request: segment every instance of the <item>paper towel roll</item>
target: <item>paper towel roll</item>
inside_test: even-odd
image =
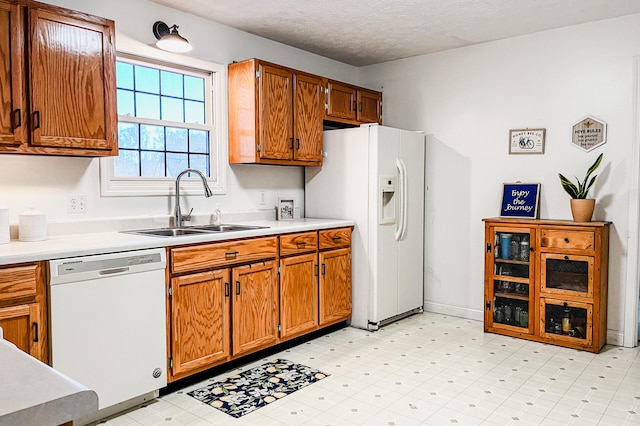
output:
[[[46,217],[45,213],[37,211],[32,206],[30,210],[19,214],[19,241],[39,241],[46,240],[47,236],[47,232]]]
[[[10,242],[9,214],[9,209],[6,207],[0,207],[0,244],[5,244]]]

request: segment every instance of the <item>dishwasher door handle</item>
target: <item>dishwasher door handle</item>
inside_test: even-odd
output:
[[[129,267],[121,267],[123,268],[118,268],[106,270],[101,270],[97,273],[100,275],[110,275],[114,274],[123,273],[129,272]]]

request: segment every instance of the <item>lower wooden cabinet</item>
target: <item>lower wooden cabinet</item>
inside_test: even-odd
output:
[[[212,367],[316,330],[321,327],[347,320],[351,317],[351,227],[276,236],[169,248],[167,322],[169,368],[167,381],[171,382]]]
[[[322,326],[338,322],[347,319],[351,316],[351,303],[352,299],[351,284],[351,256],[350,249],[344,248],[320,253],[320,282],[319,286],[320,290],[320,308],[319,306],[320,315],[319,324]]]
[[[169,303],[171,315],[169,316],[171,341],[168,346],[171,350],[170,359],[170,366],[173,376],[178,376],[205,368],[216,363],[227,361],[231,357],[230,344],[230,268],[215,270],[181,276],[171,279]]]
[[[233,281],[234,293],[232,307],[232,315],[233,319],[232,326],[232,355],[237,356],[252,352],[277,343],[278,337],[278,295],[277,262],[273,260],[233,268]]]
[[[45,363],[49,360],[47,327],[46,264],[42,262],[29,263],[0,267],[0,326],[3,330],[3,337],[14,344],[20,349]]]

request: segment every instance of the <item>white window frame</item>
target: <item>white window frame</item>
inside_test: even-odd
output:
[[[210,176],[206,179],[214,194],[226,194],[226,178],[227,150],[226,137],[227,133],[226,124],[226,100],[227,86],[226,67],[223,65],[175,54],[167,53],[151,47],[134,42],[124,36],[124,41],[119,41],[117,47],[117,59],[132,60],[142,65],[146,64],[161,69],[163,64],[178,69],[202,71],[213,73],[208,89],[205,85],[205,95],[210,97],[212,103],[211,116],[207,115],[207,120],[211,120],[213,127],[209,137],[210,149],[209,153],[210,169]],[[100,158],[100,182],[101,196],[105,197],[128,196],[166,196],[175,194],[175,178],[169,177],[114,177],[114,157]],[[202,193],[202,186],[200,179],[194,178],[189,179],[185,177],[181,181],[181,194],[188,195],[198,195]]]

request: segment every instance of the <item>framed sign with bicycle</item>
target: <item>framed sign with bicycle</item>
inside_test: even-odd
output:
[[[544,154],[545,136],[546,129],[514,129],[509,131],[509,154]]]

